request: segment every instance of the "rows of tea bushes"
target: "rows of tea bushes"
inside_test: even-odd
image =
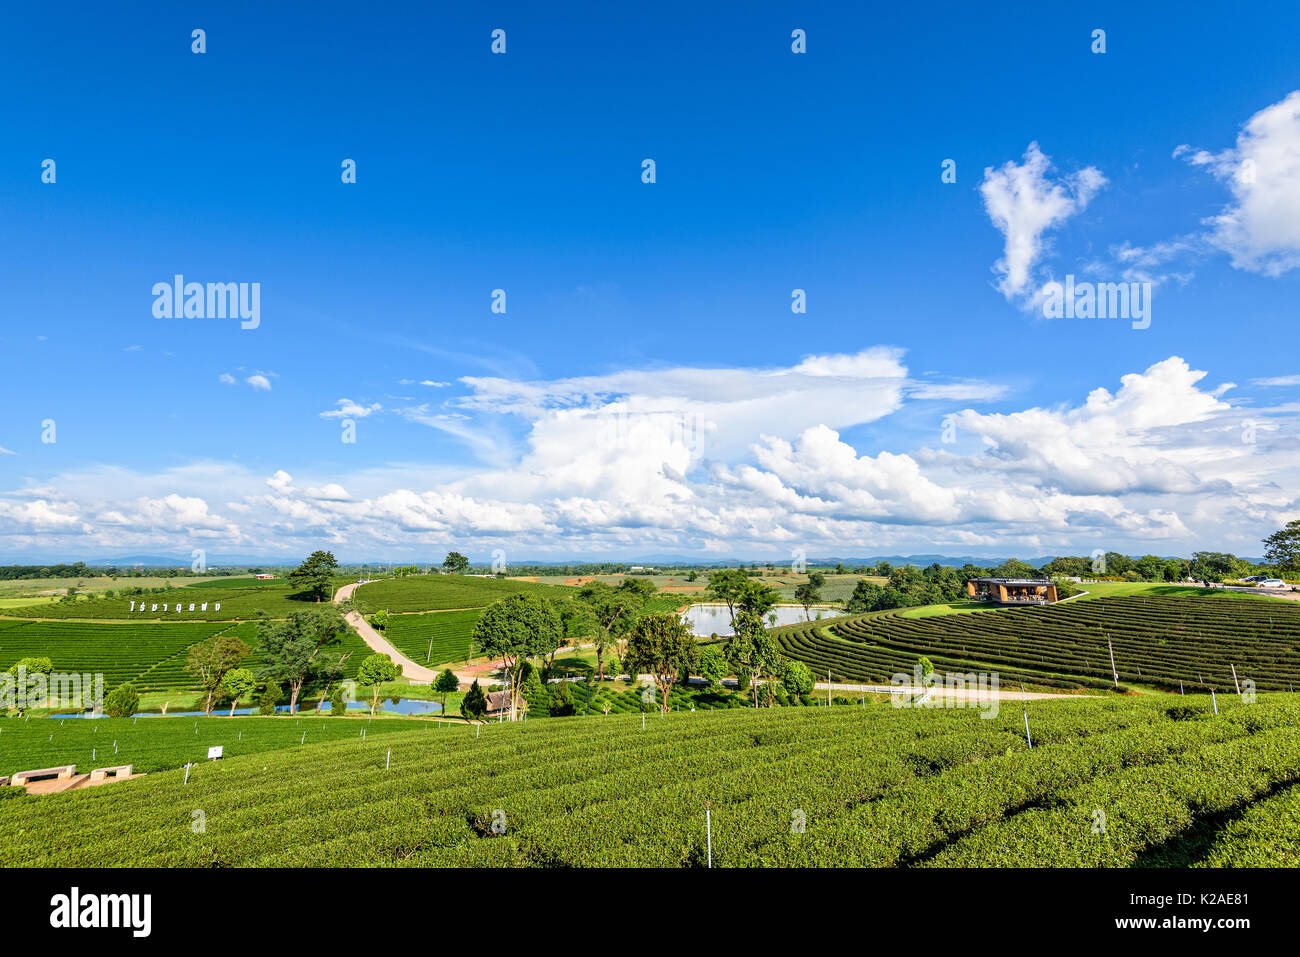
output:
[[[353,594],[353,599],[370,611],[383,609],[393,613],[482,608],[510,594],[525,592],[547,595],[566,594],[567,588],[515,580],[459,575],[443,575],[431,574],[381,580],[360,586]]]
[[[896,612],[878,612],[817,626],[789,626],[772,632],[787,654],[807,662],[818,672],[828,669],[852,679],[879,681],[910,670],[919,656],[928,656],[939,671],[998,671],[1004,683],[1023,682],[1052,687],[1104,688],[1114,685],[1107,642],[1112,644],[1120,682],[1192,691],[1235,689],[1232,666],[1239,680],[1251,679],[1259,690],[1289,690],[1300,675],[1300,605],[1220,594],[1183,597],[1129,596],[966,614],[907,619]]]
[[[470,642],[474,626],[482,613],[480,609],[471,610],[391,615],[383,635],[401,652],[415,662],[435,667],[445,663],[464,663],[470,653]]]
[[[425,730],[426,722],[399,718],[379,719],[334,719],[309,711],[272,717],[226,716],[201,717],[69,718],[52,717],[0,720],[0,776],[10,776],[16,771],[73,764],[83,773],[98,767],[131,764],[135,773],[181,768],[185,763],[205,761],[210,746],[223,746],[225,759],[329,741],[359,739],[363,727],[371,734]]]
[[[118,595],[5,609],[5,615],[16,618],[153,621],[166,622],[253,620],[262,612],[272,617],[284,617],[290,613],[314,607],[316,603],[284,579],[260,580],[248,578],[197,581],[192,584],[143,595]],[[336,579],[336,584],[346,583],[346,579]]]
[[[195,766],[186,785],[180,771],[165,771],[122,785],[6,802],[0,821],[0,866],[311,866],[338,865],[705,866],[709,861],[704,809],[711,808],[713,866],[957,865],[966,863],[1127,865],[1157,861],[1184,837],[1246,862],[1269,862],[1294,806],[1280,799],[1300,777],[1300,708],[1288,695],[1262,695],[1253,705],[1225,697],[1218,714],[1158,695],[1025,704],[1034,743],[1027,745],[1021,706],[1007,706],[991,718],[976,710],[905,709],[888,706],[700,711],[467,727],[461,725],[322,743],[307,745]],[[190,827],[195,807],[205,812],[202,834]]]
[[[196,688],[194,677],[185,668],[189,647],[221,633],[237,636],[253,649],[242,665],[256,671],[265,663],[257,649],[256,626],[253,622],[236,623],[202,622],[121,624],[72,621],[22,621],[0,620],[0,670],[6,669],[23,657],[49,657],[57,672],[104,674],[106,691],[126,681],[132,681],[140,692],[179,691]],[[371,652],[357,634],[349,629],[344,635],[338,651],[350,655],[344,663],[344,677],[355,677],[359,664]]]
[[[189,687],[193,681],[183,668],[188,647],[233,628],[229,624],[200,622],[169,624],[151,623],[147,625],[30,621],[0,623],[0,669],[6,669],[23,657],[49,657],[58,672],[103,673],[108,689],[129,680],[143,687],[163,689]]]

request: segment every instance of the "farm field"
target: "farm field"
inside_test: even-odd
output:
[[[384,635],[397,649],[417,663],[435,666],[447,663],[463,663],[468,659],[470,641],[474,626],[483,612],[475,610],[390,615]]]
[[[107,691],[126,681],[133,681],[141,692],[194,690],[194,679],[184,668],[188,647],[218,634],[234,634],[254,649],[242,664],[255,669],[263,664],[256,647],[256,625],[250,621],[238,624],[201,622],[119,624],[72,621],[17,621],[0,619],[0,669],[5,669],[24,656],[49,656],[57,672],[104,673]],[[339,650],[352,656],[343,663],[345,676],[352,677],[369,650],[354,630],[347,630]]]
[[[261,580],[250,578],[230,578],[197,581],[182,588],[173,588],[151,594],[85,598],[74,601],[3,609],[3,615],[20,618],[153,621],[223,621],[256,619],[260,610],[272,617],[283,617],[294,611],[307,609],[315,605],[315,601],[290,597],[299,591],[283,579]],[[350,579],[335,579],[335,588]],[[178,613],[175,608],[178,601],[184,606]],[[141,612],[142,602],[149,609]],[[130,610],[134,600],[136,611]]]
[[[381,580],[360,586],[353,594],[354,601],[368,611],[381,610],[398,613],[459,609],[482,608],[503,597],[520,592],[543,594],[562,593],[564,589],[515,580],[455,575],[421,575]]]
[[[400,718],[376,719],[314,717],[308,712],[297,716],[257,717],[157,717],[81,719],[55,717],[0,721],[0,776],[12,775],[15,771],[72,764],[81,772],[112,765],[131,764],[136,773],[179,768],[188,762],[204,762],[210,746],[222,745],[226,760],[270,751],[301,747],[304,733],[307,744],[359,738],[363,726],[368,735],[423,730],[425,722]]]
[[[1020,707],[1005,707],[990,720],[974,710],[903,709],[882,705],[673,713],[665,717],[621,716],[483,726],[478,737],[467,725],[356,737],[354,721],[333,719],[353,733],[342,740],[312,743],[311,735],[332,719],[303,720],[308,744],[196,765],[186,786],[181,770],[161,771],[127,784],[7,801],[0,819],[0,866],[613,866],[704,867],[708,862],[703,810],[711,804],[713,866],[1210,866],[1228,862],[1296,866],[1296,786],[1300,778],[1300,705],[1283,696],[1262,696],[1252,705],[1224,697],[1220,714],[1181,697],[1157,696],[1029,703],[1025,707],[1035,746],[1028,748]],[[190,830],[190,808],[205,809],[205,833]]]
[[[867,613],[826,624],[790,625],[771,632],[786,654],[808,663],[817,674],[831,670],[839,680],[886,681],[897,672],[910,673],[919,656],[928,656],[939,672],[997,671],[1005,685],[1015,682],[1058,688],[1104,689],[1114,687],[1106,638],[1112,640],[1120,682],[1173,690],[1234,690],[1233,665],[1240,680],[1252,679],[1259,690],[1288,690],[1300,676],[1300,606],[1217,592],[1203,592],[1185,597],[1139,596],[1102,597],[1042,607],[1014,608],[912,619],[896,611]]]

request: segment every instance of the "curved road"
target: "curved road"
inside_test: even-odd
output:
[[[361,614],[355,611],[349,611],[345,616],[345,620],[360,636],[367,645],[376,652],[388,655],[394,662],[402,666],[402,675],[413,683],[420,684],[427,684],[432,682],[438,674],[437,670],[418,664],[401,653],[371,626],[364,619]],[[334,597],[334,603],[339,604],[349,599],[360,583],[352,583],[339,588]]]

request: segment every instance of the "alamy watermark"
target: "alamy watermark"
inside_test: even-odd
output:
[[[159,282],[152,285],[151,294],[155,296],[152,311],[155,318],[241,319],[240,327],[246,330],[259,328],[260,322],[260,282],[186,282],[182,274],[175,274],[172,282]]]
[[[958,709],[976,708],[982,710],[981,719],[997,718],[1000,706],[998,673],[923,672],[919,662],[910,674],[900,672],[891,676],[891,704],[897,708],[935,708]]]
[[[25,665],[19,664],[10,672],[0,673],[0,711],[66,707],[90,711],[98,716],[103,710],[105,681],[102,673],[29,672]]]
[[[1133,329],[1148,329],[1151,322],[1152,282],[1075,282],[1074,274],[1067,274],[1064,284],[1053,281],[1042,286],[1043,314],[1046,318],[1086,318],[1131,320]]]

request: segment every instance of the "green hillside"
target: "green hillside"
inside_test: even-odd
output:
[[[1034,747],[1028,748],[1020,705],[1007,705],[992,719],[975,710],[913,710],[887,706],[676,712],[661,717],[620,716],[485,726],[453,726],[312,744],[321,722],[302,721],[308,744],[197,765],[184,785],[181,770],[156,772],[138,781],[57,795],[8,800],[0,817],[0,866],[153,866],[465,865],[702,867],[707,863],[704,808],[711,807],[713,866],[1210,865],[1226,862],[1296,866],[1300,833],[1291,827],[1300,772],[1300,704],[1270,695],[1251,705],[1225,698],[1219,716],[1175,696],[1028,703]],[[197,835],[190,828],[192,808],[204,809],[207,829]]]
[[[1234,689],[1233,665],[1239,679],[1251,679],[1259,690],[1288,690],[1300,676],[1300,604],[1269,601],[1221,593],[1181,597],[1121,596],[1030,607],[916,618],[892,611],[849,617],[834,622],[793,625],[772,630],[773,637],[787,655],[807,662],[818,675],[831,671],[837,680],[888,681],[895,672],[911,673],[919,656],[928,656],[939,672],[998,672],[1004,685],[1020,682],[1044,687],[1102,689],[1114,686],[1106,640],[1111,640],[1120,681],[1174,690],[1200,691]]]

